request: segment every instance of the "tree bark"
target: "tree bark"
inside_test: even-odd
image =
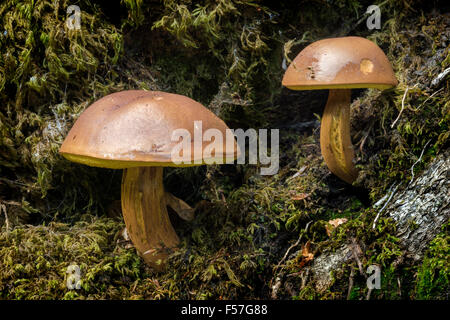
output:
[[[398,229],[397,236],[404,251],[406,258],[416,262],[422,259],[430,241],[441,231],[441,227],[447,222],[450,216],[450,150],[436,158],[421,175],[412,182],[403,190],[394,195],[381,215],[390,217],[396,221]],[[326,290],[333,282],[332,272],[335,276],[343,271],[343,265],[351,261],[354,253],[350,244],[343,246],[332,252],[326,251],[316,258],[311,265],[304,268],[300,275],[304,286],[312,283],[316,290],[320,292]]]

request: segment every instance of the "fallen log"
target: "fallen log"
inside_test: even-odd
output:
[[[383,216],[389,216],[397,222],[397,236],[404,251],[404,258],[410,259],[414,262],[421,261],[430,241],[440,232],[441,228],[448,220],[450,216],[450,151],[440,155],[429,165],[427,169],[404,189],[395,194],[384,209]],[[316,257],[311,265],[304,268],[300,274],[303,286],[312,285],[319,292],[326,290],[332,283],[334,277],[343,271],[343,266],[355,259],[351,244],[346,244],[334,251],[324,251],[320,256]]]

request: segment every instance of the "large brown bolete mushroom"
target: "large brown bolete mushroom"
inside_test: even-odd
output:
[[[342,37],[320,40],[309,45],[301,51],[289,66],[285,73],[282,84],[292,90],[330,89],[327,103],[322,117],[320,135],[321,152],[330,171],[346,182],[351,183],[357,178],[357,171],[353,163],[354,153],[350,135],[350,110],[351,88],[374,88],[383,90],[397,85],[397,81],[387,57],[376,44],[364,38],[358,37]]]
[[[160,270],[170,250],[178,245],[179,239],[170,222],[166,206],[170,206],[186,219],[191,218],[191,213],[187,204],[170,194],[165,192],[163,186],[163,166],[188,166],[205,164],[206,159],[202,151],[208,144],[202,141],[192,146],[191,152],[182,152],[179,160],[172,162],[172,149],[177,145],[177,141],[172,141],[172,135],[175,130],[183,129],[194,135],[196,121],[201,121],[203,130],[213,129],[220,132],[225,136],[228,128],[223,121],[199,103],[189,98],[180,95],[154,91],[131,90],[110,94],[100,99],[87,108],[79,117],[68,134],[60,149],[60,153],[68,160],[91,166],[118,169],[124,169],[123,173],[121,193],[122,211],[128,233],[138,252],[148,264]],[[221,146],[215,148],[213,155],[215,159],[221,159],[227,163],[236,158],[239,152],[233,138],[233,150],[227,150],[225,143]],[[176,165],[181,159],[185,162]]]

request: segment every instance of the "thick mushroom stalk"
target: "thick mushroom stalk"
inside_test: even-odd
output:
[[[320,135],[320,141],[321,151],[325,161],[330,171],[343,180],[351,184],[357,177],[358,173],[353,163],[354,153],[350,135],[350,109],[351,89],[333,89],[329,91],[328,100],[322,117]]]
[[[137,167],[133,168],[124,169],[123,174],[121,192],[122,212],[128,233],[134,245],[138,252],[148,264],[158,270],[162,269],[165,261],[171,250],[179,244],[179,239],[172,226],[167,211],[166,195],[164,191],[163,182],[163,167]]]

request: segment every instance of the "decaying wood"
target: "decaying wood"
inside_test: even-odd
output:
[[[399,194],[386,210],[393,219],[397,222],[398,230],[398,235],[409,257],[415,260],[420,260],[429,243],[440,231],[443,224],[447,222],[450,216],[450,152],[441,156],[433,162],[426,172],[419,177],[405,190]]]
[[[403,190],[397,193],[385,209],[383,216],[389,216],[397,222],[398,231],[397,235],[404,250],[405,257],[417,261],[422,259],[430,241],[440,232],[442,225],[446,223],[450,216],[450,152],[439,155],[420,176]],[[332,284],[333,276],[338,276],[343,272],[342,268],[345,263],[351,262],[355,255],[350,243],[341,247],[334,251],[326,251],[314,259],[313,263],[302,270],[301,278],[308,277],[304,285],[312,284],[318,292],[325,290]]]

